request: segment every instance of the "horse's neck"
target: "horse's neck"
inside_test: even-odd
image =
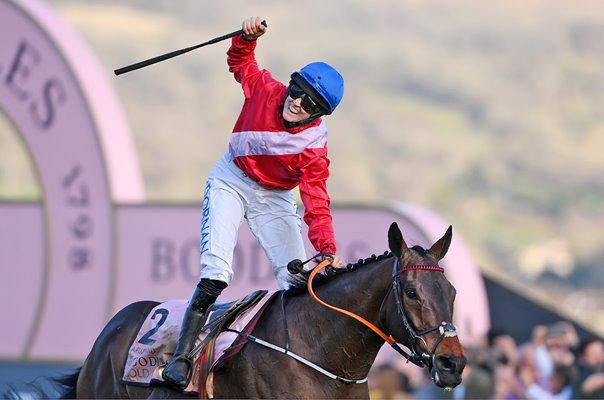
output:
[[[303,335],[309,346],[314,346],[315,356],[327,361],[332,370],[344,370],[347,376],[357,378],[366,376],[383,342],[375,333],[351,317],[331,311],[320,305],[308,295],[297,299],[300,309],[288,308],[297,312],[304,310],[304,327],[298,334]],[[356,271],[346,272],[316,289],[317,296],[326,303],[357,314],[375,325],[379,325],[380,307],[390,288],[392,260],[389,259],[359,267]]]
[[[392,259],[388,259],[361,266],[353,271],[343,273],[315,290],[318,297],[329,304],[358,314],[366,319],[377,323],[378,313],[380,307],[390,287],[391,281],[392,263]],[[309,296],[310,302],[315,303]],[[322,318],[321,312],[318,318]]]

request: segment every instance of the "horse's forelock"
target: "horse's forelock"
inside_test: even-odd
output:
[[[416,245],[412,246],[411,249],[415,251],[421,255],[421,256],[425,256],[427,255],[429,250],[425,249],[422,246]]]

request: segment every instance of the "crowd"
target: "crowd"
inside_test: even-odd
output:
[[[462,383],[452,391],[448,392],[438,388],[431,382],[426,370],[417,368],[401,359],[380,364],[373,368],[369,377],[370,398],[374,400],[387,399],[486,399],[507,400],[526,399],[530,400],[597,399],[604,399],[604,343],[600,338],[592,337],[580,340],[573,325],[564,320],[550,325],[538,325],[534,327],[531,339],[524,343],[516,343],[513,337],[503,331],[493,330],[482,340],[472,345],[464,344],[467,361]]]

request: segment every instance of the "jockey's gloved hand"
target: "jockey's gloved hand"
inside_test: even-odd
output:
[[[323,261],[327,260],[331,262],[331,266],[337,268],[343,267],[345,265],[341,257],[337,256],[338,255],[331,253],[326,252],[322,253],[322,261]]]

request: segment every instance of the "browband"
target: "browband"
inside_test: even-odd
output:
[[[406,271],[413,270],[428,270],[437,271],[443,273],[444,273],[444,268],[441,267],[436,265],[410,265],[401,268],[396,272],[399,274]]]

